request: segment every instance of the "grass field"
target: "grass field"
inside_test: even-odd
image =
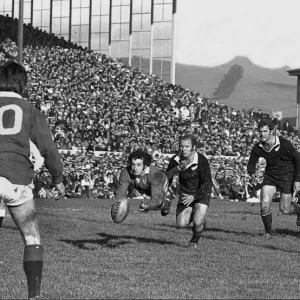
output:
[[[300,291],[300,251],[299,242],[300,232],[295,223],[296,218],[282,215],[278,209],[278,203],[274,203],[272,207],[275,235],[272,240],[264,239],[258,204],[213,200],[208,217],[208,228],[201,239],[198,249],[185,248],[191,237],[191,229],[187,228],[178,230],[175,225],[175,204],[167,217],[162,217],[158,211],[145,214],[135,213],[140,201],[132,201],[131,212],[127,219],[121,224],[114,224],[110,218],[110,200],[94,200],[82,199],[57,201],[36,199],[40,228],[45,249],[43,281],[42,287],[43,299],[190,299],[299,299]],[[3,229],[0,235],[0,299],[18,299],[27,297],[26,282],[22,264],[23,254],[23,246],[19,233],[9,216],[4,220]]]

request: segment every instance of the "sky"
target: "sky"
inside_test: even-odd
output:
[[[177,0],[177,8],[175,34],[176,40],[176,62],[181,63],[205,66],[215,66],[228,62],[236,56],[246,56],[254,63],[269,68],[275,68],[286,66],[292,68],[300,68],[300,0]]]

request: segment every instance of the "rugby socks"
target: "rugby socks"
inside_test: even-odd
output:
[[[43,263],[43,246],[41,245],[36,244],[34,245],[29,245],[25,247],[24,252],[24,265],[23,263],[25,273],[27,278],[28,292],[28,298],[33,298],[39,296],[40,296],[40,291],[42,275]]]
[[[265,228],[266,233],[268,234],[272,234],[272,215],[270,211],[267,215],[261,215],[262,220]]]
[[[4,217],[0,217],[0,229],[2,229],[2,223],[4,219]]]
[[[199,226],[195,226],[194,224],[192,231],[193,231],[193,235],[191,240],[190,243],[196,243],[196,244],[198,243],[201,236],[206,227],[206,220],[204,223]]]

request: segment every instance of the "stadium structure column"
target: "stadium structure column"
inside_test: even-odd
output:
[[[112,30],[112,1],[114,0],[110,0],[109,13],[109,30],[108,45],[108,56],[111,57],[111,42],[112,38],[111,40]]]
[[[153,71],[153,31],[154,13],[154,0],[151,0],[151,15],[150,34],[150,56],[149,61],[150,59],[149,66],[149,74],[152,75]]]
[[[12,19],[15,19],[14,13],[15,9],[15,2],[16,1],[12,0]]]
[[[72,0],[70,0],[69,13],[69,41],[71,41],[72,24]]]
[[[176,57],[175,48],[176,50],[175,43],[175,30],[176,20],[176,16],[177,0],[173,0],[172,19],[172,45],[171,64],[171,83],[175,85],[176,67]]]
[[[24,0],[20,0],[19,5],[19,12],[18,29],[18,61],[22,66],[22,60],[23,42],[23,24],[24,6]]]
[[[49,31],[51,35],[52,33],[52,29],[53,15],[53,0],[50,0],[50,18]]]
[[[133,16],[132,18],[133,8],[133,0],[130,0],[130,12],[129,29],[129,51],[128,66],[131,67],[132,65],[132,22]]]
[[[295,69],[291,70],[288,71],[290,77],[291,76],[296,76],[297,78],[297,87],[296,104],[297,111],[296,124],[296,129],[299,130],[299,113],[300,95],[300,67],[299,69]]]
[[[94,1],[90,0],[89,11],[89,28],[88,32],[89,36],[88,41],[88,49],[91,50],[91,40],[92,38],[91,39],[92,34],[91,33],[92,29],[91,31],[92,25],[92,14],[93,2]]]

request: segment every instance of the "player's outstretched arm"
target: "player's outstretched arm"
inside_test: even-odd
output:
[[[254,147],[251,151],[250,157],[247,165],[247,169],[248,173],[250,176],[254,175],[256,170],[255,169],[257,163],[259,158],[254,149]]]
[[[288,153],[289,153],[293,160],[294,169],[295,169],[294,176],[294,180],[295,184],[297,181],[299,184],[300,180],[300,154],[294,146],[290,143],[288,143],[289,149]],[[296,189],[295,185],[294,183],[294,186]],[[296,188],[300,188],[300,187],[296,186],[298,187]],[[300,189],[298,189],[296,190],[298,191]]]
[[[121,172],[119,178],[119,185],[115,196],[116,200],[122,199],[127,197],[128,192],[129,188],[129,176],[128,172],[126,168],[123,168]]]
[[[172,182],[172,178],[177,175],[182,171],[185,170],[187,165],[188,165],[188,161],[176,162],[175,158],[179,160],[180,158],[180,152],[179,154],[173,157],[172,157],[166,170],[165,173],[169,181],[170,186]]]
[[[56,143],[53,140],[48,126],[44,117],[39,110],[32,106],[32,129],[30,139],[37,147],[41,154],[45,159],[45,165],[49,172],[52,176],[52,181],[54,185],[58,184],[63,182],[63,167],[60,155],[58,151]]]
[[[194,198],[197,199],[205,199],[211,195],[212,185],[213,187],[212,179],[209,162],[208,161],[206,157],[202,155],[201,157],[199,154],[199,164],[198,168],[200,168],[200,172],[199,176],[200,186],[196,191]]]
[[[144,204],[144,208],[148,210],[154,210],[158,208],[161,205],[164,198],[164,191],[168,188],[165,186],[169,184],[168,183],[166,176],[162,171],[158,170],[151,174],[151,198]]]

